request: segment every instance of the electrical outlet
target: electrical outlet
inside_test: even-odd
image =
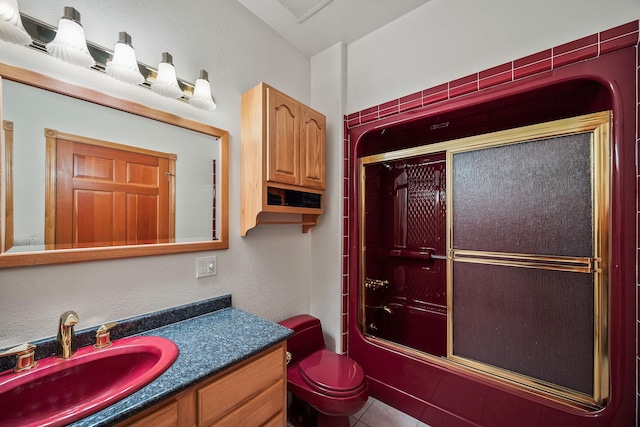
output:
[[[200,257],[196,259],[197,263],[197,267],[196,278],[200,278],[203,277],[216,275],[216,270],[217,266],[216,261],[216,256],[210,256],[208,257]]]

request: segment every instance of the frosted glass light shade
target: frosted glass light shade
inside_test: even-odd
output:
[[[123,82],[137,85],[143,83],[145,79],[139,70],[135,52],[132,46],[126,41],[131,39],[126,33],[122,32],[120,35],[120,41],[115,44],[113,59],[106,62],[106,73],[112,77]]]
[[[172,59],[171,55],[164,51],[163,56],[163,60],[159,65],[157,75],[155,82],[151,84],[151,89],[155,92],[163,96],[171,98],[178,98],[182,96],[183,92],[178,83],[177,80],[175,69],[172,63]]]
[[[65,16],[60,19],[58,29],[54,40],[46,45],[46,49],[50,54],[71,64],[88,68],[95,65],[95,61],[89,52],[88,49],[83,28],[79,22],[79,13],[74,9],[69,7],[65,7]],[[74,20],[70,18],[76,17]]]
[[[210,111],[215,109],[216,105],[212,97],[210,84],[207,78],[207,74],[205,70],[201,70],[199,78],[196,81],[194,89],[193,96],[189,99],[189,103],[194,106],[201,109]]]
[[[27,32],[24,27],[18,9],[17,0],[0,0],[0,39],[13,43],[23,45],[27,45],[31,44],[32,40],[31,36]]]

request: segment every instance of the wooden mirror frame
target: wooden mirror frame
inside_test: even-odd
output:
[[[229,212],[228,207],[229,183],[229,135],[228,131],[162,111],[151,108],[138,103],[111,96],[92,89],[64,82],[36,72],[0,63],[0,103],[2,99],[1,85],[4,80],[9,80],[107,107],[215,137],[219,139],[220,147],[219,173],[220,183],[217,191],[220,214],[216,219],[219,232],[219,239],[210,241],[105,247],[80,249],[72,249],[0,254],[0,268],[53,264],[167,254],[228,249]],[[4,195],[0,186],[0,198]],[[6,225],[0,223],[0,229]]]

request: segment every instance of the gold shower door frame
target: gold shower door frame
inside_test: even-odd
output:
[[[364,170],[366,165],[436,153],[446,153],[447,171],[446,181],[447,203],[446,234],[447,266],[447,358],[441,358],[366,334],[367,339],[395,349],[462,372],[507,383],[561,403],[587,410],[600,409],[606,405],[609,394],[608,297],[608,242],[610,194],[610,155],[611,111],[605,111],[523,127],[362,157],[358,160],[360,178],[359,191],[359,211],[360,225],[365,224],[365,175]],[[589,133],[591,140],[591,185],[593,209],[593,257],[540,256],[536,255],[456,250],[452,247],[453,227],[452,191],[453,187],[453,158],[456,153],[534,141],[539,139],[565,136],[579,133]],[[453,266],[455,262],[473,263],[593,274],[594,291],[593,312],[593,342],[594,346],[593,391],[590,395],[485,363],[458,356],[453,353]],[[360,235],[360,295],[364,295],[364,287],[366,251],[366,230],[362,229]],[[360,329],[365,332],[364,297],[360,301]]]

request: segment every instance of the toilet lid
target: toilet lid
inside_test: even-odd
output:
[[[347,395],[356,393],[364,387],[365,377],[364,372],[360,366],[353,360],[345,356],[334,353],[327,350],[320,350],[303,359],[297,366],[302,377],[309,386],[322,390],[324,393],[335,396]]]

